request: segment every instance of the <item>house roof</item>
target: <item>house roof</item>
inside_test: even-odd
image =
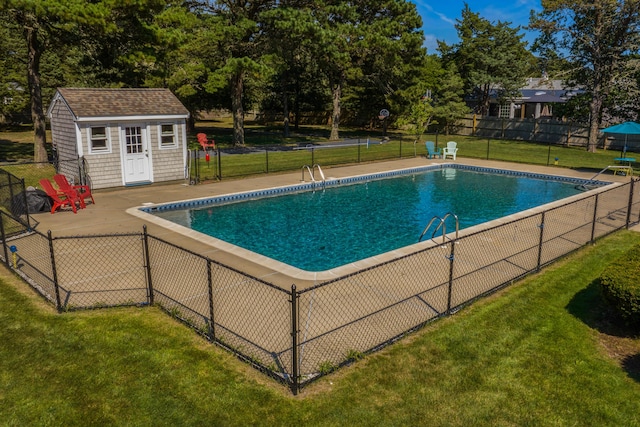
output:
[[[170,90],[161,88],[58,88],[58,92],[51,104],[61,97],[77,119],[106,118],[147,117],[151,116],[156,117],[166,116],[181,117],[189,117],[189,112]]]
[[[562,103],[566,102],[569,95],[565,92],[559,93],[550,93],[538,91],[532,94],[525,93],[525,91],[521,91],[523,96],[519,99],[524,102],[535,103]]]
[[[525,85],[519,90],[520,94],[514,101],[520,103],[563,103],[572,97],[583,92],[583,89],[579,87],[566,87],[562,80],[556,80],[543,77],[541,78],[528,78]],[[496,102],[501,87],[497,85],[490,90],[490,97]],[[470,96],[468,99],[472,99]]]

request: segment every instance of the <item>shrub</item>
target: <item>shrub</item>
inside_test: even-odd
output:
[[[624,255],[614,262],[610,264],[600,276],[600,286],[604,299],[621,317],[628,325],[633,326],[640,325],[640,244],[631,249]]]
[[[357,350],[351,349],[346,354],[346,360],[349,362],[354,362],[360,360],[364,358],[364,353],[361,352]]]
[[[326,375],[336,370],[338,366],[334,365],[331,361],[325,361],[319,364],[319,373],[322,375]]]

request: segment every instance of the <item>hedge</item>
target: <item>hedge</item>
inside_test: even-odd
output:
[[[640,325],[640,244],[631,249],[621,257],[609,265],[601,275],[599,281],[604,300],[616,311],[627,324],[635,326]]]

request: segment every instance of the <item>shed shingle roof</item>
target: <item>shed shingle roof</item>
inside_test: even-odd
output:
[[[181,115],[188,116],[189,112],[170,90],[159,88],[97,88],[59,88],[58,91],[73,113],[77,118],[98,117],[158,116],[171,115],[169,116]]]

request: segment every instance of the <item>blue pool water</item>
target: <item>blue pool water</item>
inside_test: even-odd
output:
[[[521,211],[579,193],[575,187],[575,183],[500,174],[483,173],[461,169],[447,168],[431,171],[328,188],[323,191],[308,191],[225,204],[219,204],[185,210],[153,211],[155,215],[233,244],[307,271],[322,271],[416,243],[425,226],[435,216],[443,217],[448,211],[458,216],[461,229]],[[447,224],[448,231],[452,231],[453,225]]]

